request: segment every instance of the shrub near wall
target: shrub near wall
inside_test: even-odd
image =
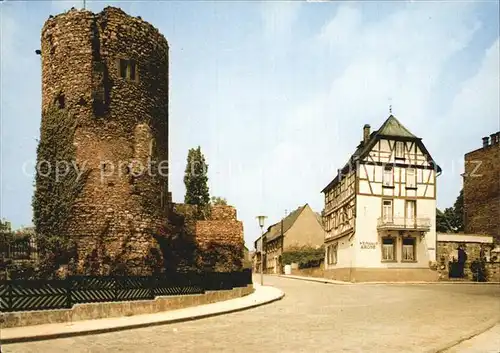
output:
[[[286,264],[298,263],[299,269],[312,268],[319,267],[324,260],[324,247],[316,248],[309,246],[302,246],[300,247],[292,247],[283,252],[282,256],[282,260],[283,264],[288,265]]]
[[[473,260],[470,265],[470,269],[472,276],[472,280],[476,282],[487,282],[488,280],[488,272],[486,266],[486,262],[482,260],[479,259]]]

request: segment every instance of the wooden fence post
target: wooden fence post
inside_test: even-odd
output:
[[[68,283],[66,283],[67,297],[67,306],[68,308],[72,308],[73,305],[72,300],[72,278],[73,277],[69,276],[64,280]]]

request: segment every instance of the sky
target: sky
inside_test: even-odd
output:
[[[335,177],[337,169],[343,166],[361,139],[363,124],[369,124],[376,130],[389,115],[389,104],[393,113],[411,132],[420,137],[443,172],[438,179],[438,208],[452,206],[461,189],[464,154],[481,147],[481,138],[500,130],[499,19],[499,2],[301,2],[155,1],[119,2],[87,1],[87,8],[97,13],[109,5],[120,7],[131,15],[141,17],[159,29],[170,43],[170,187],[174,202],[182,202],[184,197],[183,176],[188,149],[200,145],[208,163],[210,195],[223,197],[238,210],[238,218],[243,221],[246,244],[251,249],[260,232],[256,215],[267,215],[266,226],[279,221],[285,214],[306,203],[320,213],[324,200],[320,190]],[[28,166],[35,161],[40,122],[41,88],[40,58],[34,52],[40,48],[40,31],[48,16],[83,6],[83,1],[24,1],[2,0],[0,4],[1,113],[0,118],[0,217],[10,220],[14,227],[32,224],[33,170]]]

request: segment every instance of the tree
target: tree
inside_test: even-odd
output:
[[[207,174],[208,168],[208,164],[206,164],[205,158],[201,150],[200,145],[195,149],[190,149],[188,153],[187,162],[184,179],[185,187],[186,185],[185,204],[196,205],[200,211],[206,208],[210,205],[210,200],[208,184],[208,178]]]
[[[215,196],[211,198],[211,204],[214,205],[228,205],[226,198],[216,197]]]
[[[446,216],[444,212],[443,212],[437,208],[436,209],[436,231],[439,232],[444,233],[448,233],[452,231],[452,228],[447,216]]]
[[[443,211],[436,209],[436,230],[439,232],[459,232],[464,230],[464,224],[463,197],[463,189],[462,189],[453,206],[448,208]]]
[[[454,204],[454,226],[456,227],[458,231],[463,231],[464,229],[464,203],[463,190],[462,188]]]

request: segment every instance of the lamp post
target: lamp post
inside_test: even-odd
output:
[[[261,256],[260,275],[260,281],[261,287],[263,284],[263,277],[264,257],[264,252],[265,242],[263,229],[265,220],[268,217],[261,215],[257,217],[259,224],[260,229],[261,227]]]

